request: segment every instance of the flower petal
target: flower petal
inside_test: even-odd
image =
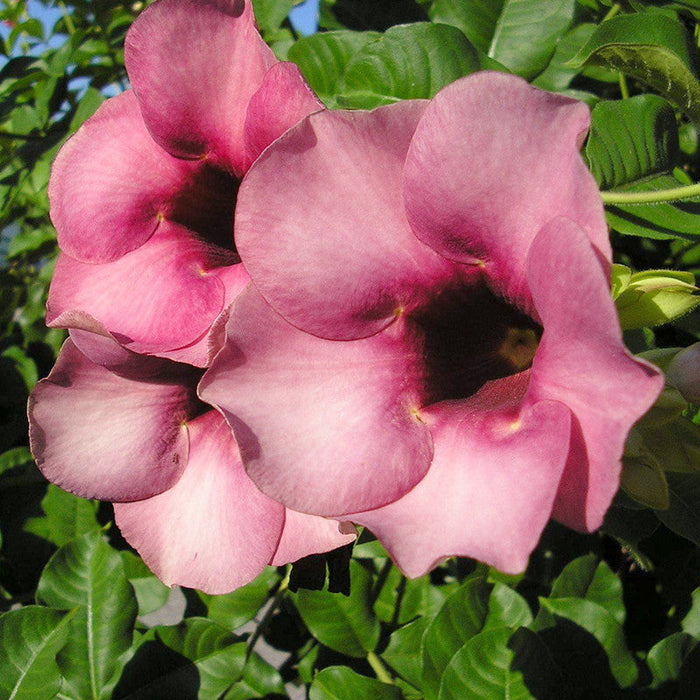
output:
[[[323,340],[297,330],[272,311],[251,285],[241,294],[231,307],[227,342],[200,383],[200,397],[221,409],[234,430],[248,474],[264,492],[294,510],[320,515],[336,515],[378,506],[399,498],[424,475],[433,453],[428,430],[416,417],[419,361],[401,339],[388,331],[364,340],[348,342]]]
[[[422,244],[414,237],[404,217],[400,186],[403,163],[413,130],[427,103],[421,101],[405,101],[367,112],[322,111],[311,115],[272,144],[253,165],[239,191],[235,224],[237,248],[257,288],[271,305],[292,324],[324,338],[345,339],[369,336],[391,323],[399,307],[412,306],[437,280],[453,274],[453,266]]]
[[[116,503],[114,507],[116,522],[127,541],[136,548],[149,568],[166,584],[188,586],[212,594],[226,593],[253,580],[270,561],[275,551],[284,522],[284,508],[259,492],[245,473],[231,431],[217,411],[210,411],[188,423],[191,447],[187,466],[179,481],[170,489],[149,499],[131,503]]]
[[[296,561],[311,554],[324,553],[348,544],[356,539],[357,531],[350,523],[338,521],[301,513],[286,508],[285,522],[281,538],[274,556],[270,563],[274,566],[279,566]]]
[[[196,400],[193,389],[194,383],[171,373],[159,379],[148,365],[163,363],[157,359],[140,357],[130,368],[132,374],[137,376],[139,365],[147,381],[121,376],[89,360],[67,340],[51,373],[35,387],[29,402],[30,444],[38,466],[46,478],[62,488],[83,497],[105,500],[129,500],[148,497],[170,487],[179,477],[187,461],[188,439],[184,421]]]
[[[96,319],[124,346],[136,352],[154,353],[183,347],[202,337],[222,310],[225,299],[225,289],[219,278],[221,273],[217,268],[232,261],[222,257],[224,251],[197,240],[187,229],[164,221],[157,233],[137,250],[111,263],[91,265],[79,262],[63,254],[59,256],[51,286],[47,306],[47,324],[53,327],[68,327],[75,322],[75,312],[80,311]]]
[[[494,72],[479,72],[450,84],[435,96],[418,125],[407,156],[403,183],[406,213],[416,235],[442,255],[464,263],[480,261],[500,293],[529,312],[531,303],[525,279],[525,262],[529,245],[543,225],[558,214],[576,221],[604,256],[611,257],[607,229],[598,188],[578,152],[590,120],[588,108],[582,103],[534,88],[518,77]]]
[[[184,161],[171,156],[154,142],[145,127],[137,101],[131,90],[106,101],[100,108],[61,149],[54,163],[49,186],[52,220],[56,228],[61,249],[76,260],[96,263],[112,261],[141,246],[155,232],[162,218],[178,221],[206,234],[211,239],[218,239],[232,247],[233,207],[237,185],[231,178],[214,170],[202,162]]]
[[[256,30],[250,0],[159,0],[144,11],[132,26],[125,40],[125,62],[130,80],[139,101],[145,122],[155,141],[174,156],[185,158],[207,157],[209,161],[229,172],[242,174],[245,160],[244,126],[249,100],[261,83],[267,69],[277,61]]]
[[[324,108],[323,104],[306,82],[297,66],[289,62],[280,62],[269,69],[260,87],[250,100],[245,123],[245,140],[248,157],[246,167],[249,168],[267,146],[307,115]]]
[[[610,295],[608,267],[582,230],[570,220],[558,219],[546,225],[533,241],[527,261],[527,279],[544,331],[532,368],[530,394],[535,400],[548,399],[562,402],[571,409],[575,417],[572,433],[572,449],[555,507],[554,516],[566,525],[588,531],[598,528],[618,488],[624,444],[631,427],[651,406],[663,387],[663,379],[658,369],[646,362],[634,359],[623,345],[617,314]]]
[[[566,407],[555,402],[528,403],[515,412],[509,402],[517,376],[495,381],[467,401],[436,404],[422,412],[431,427],[435,450],[433,462],[425,478],[404,497],[380,509],[347,517],[370,528],[385,546],[401,570],[410,578],[426,574],[443,559],[452,555],[474,557],[507,573],[518,573],[525,569],[528,558],[550,516],[552,505],[568,453],[570,414]],[[506,404],[506,408],[492,409],[499,404]]]

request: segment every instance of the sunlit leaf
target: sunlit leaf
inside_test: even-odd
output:
[[[309,695],[310,700],[356,700],[360,698],[372,698],[372,700],[401,700],[402,696],[399,688],[359,674],[346,667],[335,666],[324,669],[316,675],[310,688]]]
[[[61,687],[62,678],[55,660],[56,655],[66,642],[69,631],[69,623],[73,613],[39,606],[27,606],[17,610],[13,610],[0,616],[0,697],[9,700],[47,700],[54,697]]]
[[[49,606],[61,609],[79,608],[71,622],[68,642],[58,655],[58,664],[71,692],[82,700],[95,700],[109,697],[122,663],[120,658],[131,645],[131,637],[137,612],[137,604],[133,589],[128,582],[120,555],[105,543],[98,532],[92,531],[70,542],[57,551],[46,567],[39,583],[37,598]]]
[[[351,591],[348,597],[335,593],[302,589],[293,596],[297,609],[312,635],[323,644],[339,652],[356,657],[363,657],[377,646],[380,632],[379,620],[374,616],[370,599],[372,579],[369,573],[355,561],[350,561]]]

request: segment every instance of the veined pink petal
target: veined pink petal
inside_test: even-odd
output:
[[[500,293],[526,311],[532,310],[525,277],[525,262],[530,244],[545,223],[558,215],[566,216],[576,222],[605,257],[611,257],[602,204],[596,183],[578,153],[589,124],[589,110],[583,103],[533,88],[520,78],[496,72],[479,72],[450,84],[435,96],[418,125],[407,156],[403,187],[407,217],[417,236],[441,254],[460,262],[480,262]]]
[[[138,357],[130,369],[136,375],[139,365],[148,381],[121,376],[89,360],[67,340],[51,373],[35,387],[29,401],[30,445],[38,466],[48,480],[82,497],[106,500],[130,500],[148,497],[167,489],[179,478],[188,456],[188,437],[184,422],[195,400],[192,382],[182,381],[171,373],[158,378],[149,370],[148,363],[163,363],[157,359]]]
[[[268,71],[260,87],[250,100],[245,123],[245,140],[247,156],[246,168],[247,170],[265,148],[288,129],[309,114],[324,108],[323,104],[307,84],[297,66],[289,62],[281,62],[272,66]]]
[[[132,351],[152,354],[183,347],[202,337],[224,307],[225,291],[217,268],[233,262],[223,257],[224,251],[196,239],[185,228],[164,221],[157,233],[137,250],[111,263],[92,265],[78,262],[63,254],[59,256],[51,286],[47,306],[47,324],[53,327],[68,327],[75,322],[75,312],[84,312],[98,321],[122,344]]]
[[[533,241],[527,261],[527,279],[544,331],[532,368],[532,377],[529,392],[532,399],[561,401],[571,409],[575,417],[572,429],[572,448],[555,506],[554,516],[566,525],[588,531],[598,528],[619,486],[620,463],[626,438],[633,423],[643,415],[653,403],[663,387],[663,378],[658,369],[648,363],[632,358],[623,345],[618,319],[609,291],[609,267],[581,229],[570,220],[558,219],[546,225]]]
[[[52,220],[56,228],[61,249],[76,260],[93,263],[110,262],[141,246],[156,230],[162,218],[179,221],[232,248],[233,208],[237,184],[228,176],[214,170],[202,161],[186,161],[174,158],[154,142],[145,127],[137,101],[131,90],[108,100],[61,149],[54,163],[49,186]]]
[[[416,389],[419,360],[393,328],[367,339],[350,342],[327,341],[299,331],[273,312],[251,285],[231,305],[227,342],[200,383],[200,396],[210,404],[220,407],[234,430],[248,474],[264,492],[294,510],[321,515],[339,515],[381,505],[400,497],[426,473],[432,454],[431,438],[425,425],[415,416],[420,396]]]
[[[352,524],[301,513],[286,509],[285,521],[281,538],[274,556],[270,563],[274,566],[280,566],[300,559],[314,553],[324,553],[348,544],[356,539],[358,533]]]
[[[211,594],[226,593],[253,580],[270,561],[275,551],[284,522],[284,507],[259,492],[244,471],[231,431],[217,411],[209,411],[188,423],[191,447],[187,466],[179,481],[168,490],[152,498],[135,502],[114,504],[116,522],[127,541],[137,549],[147,565],[163,582],[197,588]]]
[[[525,569],[529,556],[550,516],[553,502],[568,453],[570,413],[564,404],[545,401],[513,408],[511,392],[520,395],[521,389],[512,385],[521,381],[517,376],[495,381],[467,401],[436,404],[421,412],[431,428],[435,449],[433,463],[424,479],[402,498],[380,509],[348,516],[353,521],[368,526],[384,545],[401,570],[410,578],[426,574],[443,559],[453,555],[474,557],[507,573],[518,573]]]
[[[235,224],[236,246],[257,288],[278,313],[296,326],[320,337],[342,339],[366,337],[390,324],[399,309],[409,307],[425,297],[425,290],[454,273],[454,266],[420,243],[411,232],[404,215],[400,187],[404,158],[416,124],[426,105],[425,101],[405,101],[367,112],[321,111],[311,115],[274,142],[253,165],[239,191]]]
[[[224,285],[224,308],[213,321],[203,336],[187,346],[170,350],[159,351],[154,354],[160,357],[167,358],[177,362],[187,363],[196,367],[208,367],[223,345],[225,333],[224,328],[228,318],[227,309],[230,304],[246,286],[250,279],[243,265],[239,264],[232,265],[212,270],[211,275],[219,280]]]
[[[141,14],[127,34],[125,45],[125,62],[130,80],[139,101],[145,122],[155,141],[172,154],[184,158],[205,158],[219,167],[233,173],[242,174],[245,161],[244,126],[249,100],[261,83],[267,70],[277,61],[256,30],[250,0],[158,0]]]

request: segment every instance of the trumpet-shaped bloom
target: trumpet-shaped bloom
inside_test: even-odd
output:
[[[148,566],[166,583],[185,585],[213,593],[226,593],[254,579],[267,564],[280,565],[314,553],[328,551],[354,540],[354,528],[324,518],[293,512],[260,492],[243,469],[235,439],[222,416],[196,398],[196,385],[202,371],[164,359],[141,356],[124,349],[104,331],[100,335],[76,330],[64,346],[50,375],[36,386],[29,405],[31,447],[40,468],[49,481],[80,495],[114,502],[115,520],[125,538],[137,549]]]
[[[51,212],[61,250],[47,303],[47,324],[57,327],[80,328],[81,319],[94,318],[124,346],[135,352],[161,356],[203,367],[209,361],[207,335],[217,317],[249,281],[233,243],[233,214],[240,178],[266,146],[303,116],[322,107],[293,64],[279,63],[256,30],[250,0],[158,0],[141,14],[128,33],[125,45],[125,60],[132,89],[105,102],[62,148],[54,164],[49,185]]]
[[[300,512],[344,518],[370,527],[407,575],[422,575],[447,555],[471,555],[511,573],[522,570],[550,516],[581,531],[598,528],[619,485],[620,461],[629,428],[653,403],[663,384],[657,370],[626,352],[609,290],[610,252],[602,204],[594,181],[578,153],[589,124],[589,109],[574,100],[536,90],[514,76],[486,72],[462,79],[445,88],[431,101],[405,101],[369,112],[318,112],[309,116],[262,152],[240,188],[235,222],[238,251],[254,283],[231,306],[226,343],[201,381],[200,396],[222,409],[234,431],[247,473],[265,494]]]

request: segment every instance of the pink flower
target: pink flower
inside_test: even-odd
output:
[[[72,329],[51,374],[37,385],[29,401],[30,443],[39,468],[50,481],[81,496],[115,502],[115,520],[126,538],[163,582],[200,588],[209,593],[227,592],[250,581],[268,564],[277,565],[335,548],[355,539],[354,527],[293,511],[261,493],[243,470],[236,441],[221,415],[198,399],[195,386],[217,348],[226,308],[249,281],[233,245],[233,212],[240,179],[264,148],[301,117],[322,107],[293,64],[278,62],[259,36],[248,0],[158,0],[138,18],[127,36],[125,58],[133,89],[107,101],[62,148],[54,164],[49,189],[52,217],[62,249],[50,290],[47,312],[48,325]]]
[[[279,63],[257,32],[249,0],[159,0],[141,14],[126,36],[125,61],[133,89],[107,101],[62,148],[53,166],[49,189],[52,216],[61,250],[46,307],[49,326],[88,329],[94,320],[109,331],[123,346],[135,352],[169,358],[203,367],[209,362],[206,336],[214,321],[249,281],[233,245],[233,213],[239,181],[259,153],[298,119],[322,106],[292,63]]]
[[[618,487],[623,446],[630,427],[651,405],[664,384],[657,370],[626,352],[609,289],[610,251],[602,205],[595,182],[578,154],[589,124],[589,112],[582,103],[534,89],[514,76],[483,72],[446,86],[432,101],[404,101],[368,112],[317,112],[274,142],[250,169],[239,193],[235,224],[238,250],[254,283],[232,304],[225,346],[201,381],[200,396],[222,409],[235,434],[247,472],[264,493],[298,511],[350,520],[371,528],[407,576],[420,576],[449,555],[472,556],[508,572],[521,572],[549,517],[582,531],[598,528]]]
[[[113,501],[117,526],[155,574],[168,585],[177,584],[198,588],[212,594],[228,592],[254,579],[267,564],[282,565],[313,553],[329,551],[353,540],[356,534],[350,525],[294,512],[261,493],[244,472],[235,439],[220,413],[197,400],[196,387],[201,371],[169,360],[142,356],[124,349],[109,336],[73,330],[49,376],[38,384],[29,400],[30,443],[38,465],[48,480],[80,496]]]

